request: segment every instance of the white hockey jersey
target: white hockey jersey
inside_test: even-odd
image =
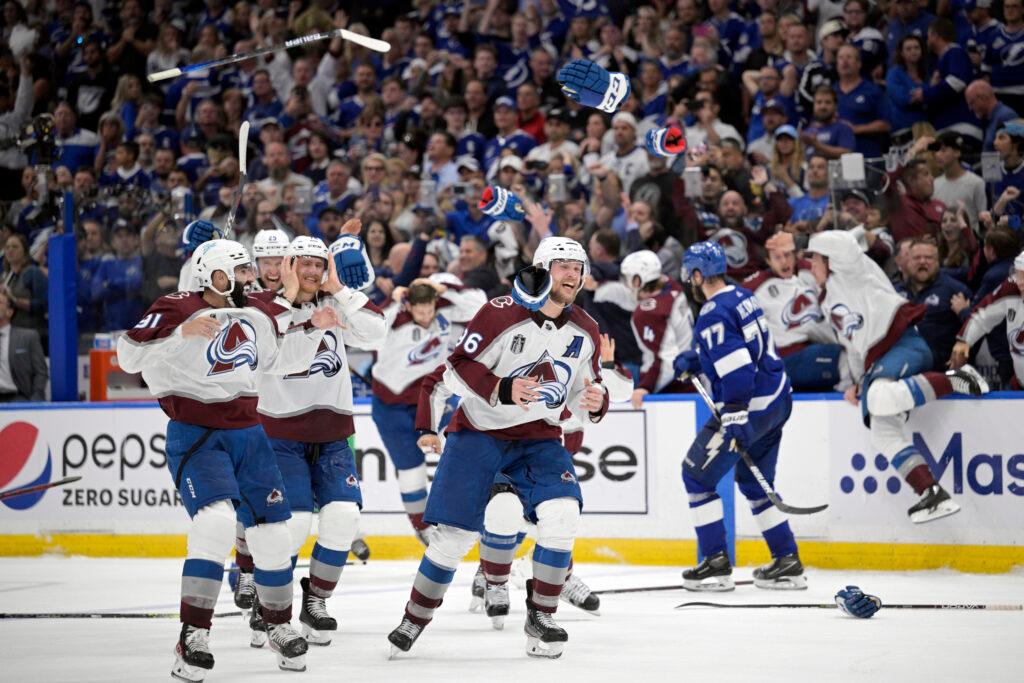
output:
[[[756,272],[743,281],[742,286],[754,294],[763,311],[772,337],[776,344],[779,355],[783,357],[813,343],[835,344],[836,337],[819,304],[820,291],[811,272],[805,266],[810,264],[799,264],[797,274],[785,279],[778,277],[767,269]]]
[[[609,399],[613,403],[622,403],[627,402],[631,399],[634,385],[630,372],[619,364],[608,367],[602,362],[602,382],[606,387]],[[583,432],[587,419],[581,412],[579,406],[570,406],[571,416],[562,424],[563,438],[563,443],[571,455],[581,451],[583,440]]]
[[[568,307],[554,320],[515,304],[509,295],[492,299],[470,322],[456,349],[444,364],[443,379],[446,391],[461,396],[461,403],[447,429],[451,432],[467,429],[487,432],[504,439],[560,438],[562,422],[570,416],[570,407],[578,404],[586,381],[601,382],[601,373],[598,360],[599,336],[597,323],[579,306]],[[538,391],[543,397],[524,410],[517,405],[499,403],[499,389],[502,379],[534,376],[542,385]],[[417,429],[436,429],[431,408],[435,387],[424,381],[417,418]],[[587,417],[595,423],[603,417],[608,405],[607,397],[599,413]]]
[[[244,308],[213,308],[196,292],[179,292],[158,298],[135,327],[119,338],[117,351],[118,363],[128,373],[140,372],[164,411],[171,419],[190,424],[219,429],[251,427],[259,423],[257,411],[257,377],[264,372],[293,373],[309,367],[324,333],[309,326],[292,326],[293,314],[277,301],[270,303],[250,297]],[[182,338],[181,325],[200,315],[214,317],[221,325],[221,331],[214,340],[197,337]]]
[[[1020,289],[1011,277],[979,302],[960,331],[958,338],[973,346],[1002,322],[1006,321],[1006,333],[1016,381],[1020,388],[1024,388],[1024,300]]]
[[[420,380],[444,361],[455,341],[451,337],[453,324],[463,325],[471,320],[487,301],[485,294],[480,289],[459,287],[452,285],[437,300],[437,316],[426,329],[419,326],[401,304],[394,302],[384,309],[387,333],[386,343],[378,350],[373,370],[373,395],[387,404],[418,404]]]
[[[345,439],[354,433],[352,385],[347,365],[346,345],[367,350],[376,350],[385,342],[385,315],[362,293],[345,287],[334,295],[319,291],[315,301],[293,307],[293,324],[304,325],[318,308],[329,306],[335,309],[343,326],[325,331],[312,362],[299,370],[287,373],[270,372],[262,373],[257,380],[259,399],[258,409],[263,425],[269,437],[311,443],[324,443]],[[264,299],[274,297],[269,292],[255,295]]]
[[[829,260],[829,275],[826,282],[822,308],[846,353],[851,376],[859,384],[867,369],[896,343],[906,330],[924,316],[925,306],[912,304],[899,295],[880,267],[861,250],[855,237],[849,231],[833,231],[814,233],[810,238],[807,251],[826,256]]]
[[[642,353],[641,375],[636,387],[645,389],[650,393],[659,392],[675,380],[673,362],[680,353],[691,348],[693,340],[693,318],[687,298],[679,284],[669,281],[657,296],[641,301],[632,314],[633,331]]]

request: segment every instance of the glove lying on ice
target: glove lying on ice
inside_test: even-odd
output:
[[[330,251],[334,260],[339,279],[347,287],[354,290],[361,290],[370,284],[375,278],[375,273],[362,240],[357,235],[343,234],[330,247]]]
[[[552,283],[548,270],[541,266],[532,265],[523,269],[517,273],[512,290],[512,297],[515,302],[532,311],[536,311],[543,307],[549,296],[552,287]]]
[[[863,593],[859,587],[850,585],[835,594],[835,601],[840,610],[850,616],[860,618],[870,618],[883,606],[879,597]]]
[[[478,206],[484,213],[500,220],[521,221],[526,217],[522,202],[517,195],[498,186],[488,186],[483,190]]]
[[[683,153],[686,148],[686,141],[682,131],[676,125],[663,128],[649,130],[645,136],[645,147],[650,154],[663,157],[667,157]]]
[[[628,77],[624,74],[616,72],[610,72],[593,62],[585,59],[577,59],[570,62],[560,69],[556,77],[565,95],[582,105],[595,108],[608,113],[614,113],[629,97],[631,89]]]
[[[674,374],[678,377],[682,375],[695,375],[700,372],[701,368],[699,361],[699,356],[698,352],[692,350],[682,351],[674,360],[673,365]]]

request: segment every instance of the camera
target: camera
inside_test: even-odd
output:
[[[469,183],[461,182],[452,183],[452,197],[459,199],[464,199],[468,196],[471,186]]]

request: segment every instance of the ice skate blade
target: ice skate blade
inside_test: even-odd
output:
[[[201,683],[204,679],[209,670],[204,668],[187,664],[183,660],[176,658],[171,673],[172,678],[190,683]]]
[[[806,577],[802,575],[791,577],[782,577],[778,579],[767,580],[763,579],[754,579],[754,585],[758,588],[770,590],[806,590],[808,586]]]
[[[263,631],[252,630],[250,633],[250,647],[256,649],[263,648],[267,641],[267,634]]]
[[[733,580],[729,575],[725,577],[713,577],[700,581],[684,579],[683,588],[689,591],[696,592],[725,592],[735,590],[735,584]]]
[[[329,646],[332,640],[333,631],[321,630],[316,630],[303,623],[301,630],[309,645],[318,646]]]
[[[277,654],[277,659],[279,668],[284,671],[302,672],[306,671],[305,655],[301,655],[296,657],[287,658]]]
[[[387,658],[387,660],[390,661],[395,660],[400,654],[404,654],[406,652],[397,646],[391,643]]]
[[[952,500],[947,500],[938,504],[934,509],[928,510],[921,510],[914,513],[910,514],[910,518],[913,523],[920,524],[933,521],[955,514],[961,510],[961,506]]]
[[[491,616],[491,622],[492,628],[499,631],[503,630],[506,617],[506,615]]]
[[[563,653],[565,642],[557,642],[545,643],[535,636],[527,636],[526,654],[531,657],[555,659],[560,658]]]
[[[480,597],[474,595],[471,600],[469,608],[469,613],[478,613],[483,612],[485,605],[483,596],[478,596]]]

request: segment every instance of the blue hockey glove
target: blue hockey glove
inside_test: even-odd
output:
[[[525,212],[522,202],[516,194],[497,186],[487,186],[482,193],[478,208],[488,215],[500,220],[523,221],[525,217]]]
[[[721,425],[725,443],[732,450],[741,449],[746,450],[753,440],[753,429],[749,422],[747,410],[743,407],[726,405],[721,415]]]
[[[220,230],[212,223],[206,220],[201,219],[193,221],[187,225],[183,233],[182,238],[185,250],[190,253],[195,251],[202,244],[211,240],[216,236],[220,237]]]
[[[677,355],[673,362],[673,368],[674,372],[677,377],[684,375],[697,375],[701,369],[698,352],[691,350],[687,350]]]
[[[357,235],[343,234],[329,247],[334,260],[339,279],[346,287],[355,290],[361,290],[370,284],[375,278],[374,270],[361,239]]]
[[[517,273],[512,289],[512,297],[515,302],[532,311],[536,311],[543,307],[549,296],[552,286],[552,282],[548,271],[541,266],[532,265],[523,269]]]
[[[686,141],[682,131],[676,126],[649,130],[645,136],[645,147],[650,154],[663,157],[667,157],[683,153],[686,148]]]
[[[882,606],[881,600],[876,596],[865,594],[856,586],[849,585],[843,590],[838,591],[835,597],[835,601],[840,610],[850,616],[858,618],[871,618]]]
[[[556,77],[565,95],[575,101],[585,106],[592,107],[608,113],[615,113],[629,97],[631,89],[629,79],[625,74],[608,71],[594,62],[583,59],[575,59],[561,68]]]

